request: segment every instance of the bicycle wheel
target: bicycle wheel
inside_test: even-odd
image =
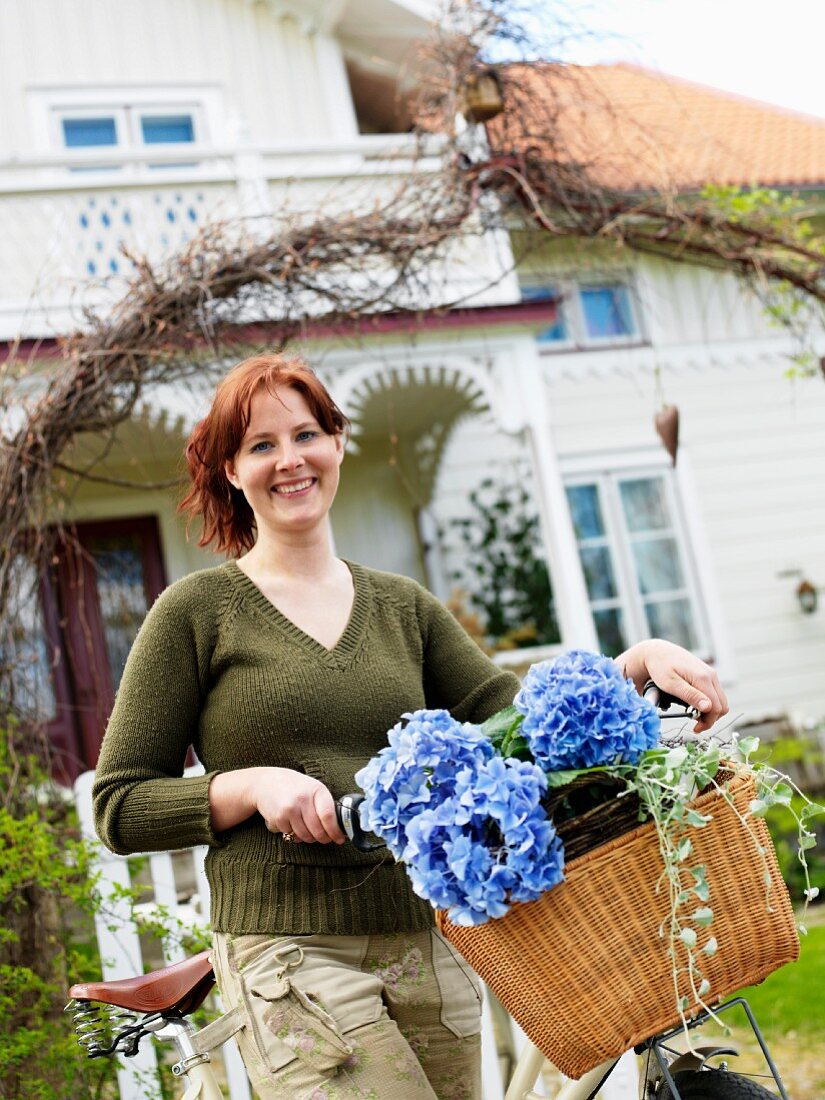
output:
[[[685,1071],[676,1074],[674,1080],[679,1092],[681,1100],[777,1100],[777,1096],[749,1078],[723,1070],[706,1070],[702,1071]],[[656,1100],[674,1100],[674,1096],[666,1082],[656,1096]]]

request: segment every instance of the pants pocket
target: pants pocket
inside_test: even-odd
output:
[[[453,946],[437,929],[431,929],[433,968],[441,999],[441,1023],[460,1039],[480,1034],[481,1028],[481,984],[474,971]]]
[[[320,1004],[290,982],[285,975],[279,979],[273,978],[252,986],[251,995],[263,1002],[261,1017],[266,1032],[290,1051],[292,1056],[301,1060],[319,1074],[326,1075],[335,1071],[353,1052],[353,1048],[344,1039],[335,1021]]]

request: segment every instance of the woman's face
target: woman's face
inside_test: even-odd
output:
[[[339,469],[344,453],[343,436],[326,434],[317,421],[303,394],[284,385],[271,393],[263,386],[254,394],[250,406],[249,424],[236,455],[225,463],[225,474],[234,487],[242,491],[255,516],[259,536],[265,531],[274,534],[307,531],[325,522],[339,483]]]

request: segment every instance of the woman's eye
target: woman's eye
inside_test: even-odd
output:
[[[311,430],[307,430],[299,432],[297,437],[298,441],[305,441],[310,440],[316,437],[317,433]]]
[[[264,451],[270,447],[269,442],[265,441],[260,441],[252,446],[251,451],[252,453]]]

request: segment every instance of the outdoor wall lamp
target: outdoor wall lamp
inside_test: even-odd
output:
[[[804,577],[797,586],[796,591],[797,598],[801,611],[805,614],[812,614],[817,610],[818,604],[818,589],[808,580]]]

